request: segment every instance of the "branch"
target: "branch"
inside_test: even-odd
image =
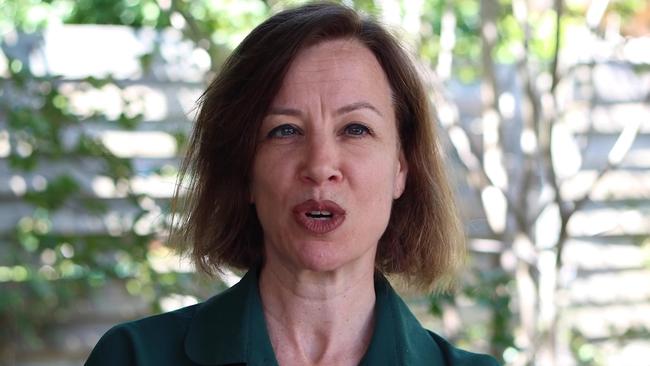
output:
[[[555,31],[555,38],[554,55],[551,67],[551,72],[552,80],[550,92],[553,95],[559,82],[558,67],[559,58],[559,54],[561,35],[561,19],[563,12],[563,4],[562,0],[554,0],[554,7],[556,14]]]
[[[179,0],[172,0],[171,10],[178,12],[182,16],[185,21],[187,25],[189,30],[188,34],[189,38],[197,44],[202,40],[206,38],[206,34],[202,34],[200,27],[193,17],[185,10],[179,2]]]
[[[486,174],[484,163],[474,151],[478,150],[472,142],[467,133],[458,123],[457,120],[453,120],[451,124],[444,127],[456,152],[460,158],[461,163],[470,175],[470,183],[476,188],[481,191],[489,186],[493,186],[500,190],[504,197],[520,228],[526,228],[526,223],[525,215],[521,214],[518,208],[506,192],[501,188]],[[529,233],[525,231],[521,230],[526,236],[530,239]],[[494,233],[500,236],[503,241],[503,233]]]
[[[570,218],[590,200],[590,194],[596,186],[608,172],[617,168],[622,162],[627,155],[638,135],[641,125],[640,120],[625,126],[621,132],[609,153],[607,165],[602,169],[599,172],[589,188],[582,197],[575,201],[571,210],[566,213],[566,218],[562,218],[562,227],[565,230],[562,233],[566,238],[566,226]],[[560,268],[562,264],[562,251],[564,244],[564,240],[558,241],[558,249],[556,253],[556,268]]]
[[[516,63],[518,75],[521,79],[524,86],[524,91],[528,101],[530,110],[522,116],[524,127],[522,134],[533,134],[536,140],[535,143],[539,144],[538,128],[541,114],[541,108],[539,102],[540,99],[532,84],[530,72],[528,68],[529,62],[528,54],[531,35],[528,12],[528,6],[526,0],[519,0],[512,3],[513,12],[524,34],[523,44],[523,48]],[[519,200],[522,211],[527,212],[528,207],[526,193],[530,190],[533,180],[533,157],[540,154],[538,146],[527,147],[522,144],[521,148],[523,154],[524,164],[521,183],[519,187]],[[526,220],[524,230],[528,231],[527,229],[534,220]]]
[[[437,75],[440,79],[445,80],[449,79],[451,77],[451,73],[453,62],[453,50],[455,46],[455,39],[456,17],[451,6],[450,1],[446,1],[441,23],[440,40],[440,52],[438,56],[438,61],[436,67]]]

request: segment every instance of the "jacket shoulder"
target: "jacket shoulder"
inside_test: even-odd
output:
[[[94,348],[85,364],[87,366],[122,365],[128,366],[133,365],[164,364],[172,360],[181,360],[184,356],[184,337],[190,322],[196,310],[199,305],[193,305],[178,310],[116,325],[105,333]],[[158,364],[157,360],[165,360],[166,362]]]
[[[437,334],[427,330],[429,334],[438,346],[442,353],[446,365],[455,366],[500,366],[496,359],[489,355],[470,352],[455,347],[442,337]]]

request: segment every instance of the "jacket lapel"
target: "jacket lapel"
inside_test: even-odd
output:
[[[389,284],[385,277],[378,275],[375,284],[376,295],[375,318],[375,329],[368,349],[360,364],[366,366],[382,364],[399,365],[445,365],[444,360],[440,349],[427,330],[423,328],[408,307]]]
[[[241,281],[229,289],[213,297],[201,305],[191,321],[185,340],[185,350],[189,358],[194,362],[201,365],[229,365],[233,364],[262,365],[277,365],[265,324],[257,283],[258,270],[250,270]]]

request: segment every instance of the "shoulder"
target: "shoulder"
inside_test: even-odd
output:
[[[147,363],[155,364],[155,360],[161,358],[174,359],[184,354],[183,347],[183,341],[192,318],[200,304],[198,304],[174,311],[148,317],[138,320],[119,324],[113,327],[103,335],[91,353],[86,363],[87,366],[115,365],[133,365]]]
[[[378,303],[383,304],[389,303],[392,308],[388,313],[385,309],[384,314],[390,313],[394,316],[387,317],[395,326],[393,330],[386,331],[397,342],[398,346],[407,351],[402,353],[404,357],[404,361],[398,364],[415,365],[475,366],[498,366],[498,362],[492,356],[465,351],[455,347],[441,336],[423,327],[405,302],[392,288],[387,280],[380,278],[375,284],[378,294]]]
[[[427,331],[440,350],[447,365],[460,366],[498,366],[499,364],[496,359],[489,355],[470,352],[455,347],[442,337],[435,333],[428,330]]]

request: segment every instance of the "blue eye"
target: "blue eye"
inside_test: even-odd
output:
[[[291,136],[300,134],[300,131],[295,127],[291,125],[285,124],[277,127],[273,129],[268,133],[268,137],[271,138],[283,138]]]
[[[361,124],[355,123],[353,123],[346,126],[345,127],[344,131],[347,135],[354,136],[362,136],[367,134],[371,134],[369,128]]]

